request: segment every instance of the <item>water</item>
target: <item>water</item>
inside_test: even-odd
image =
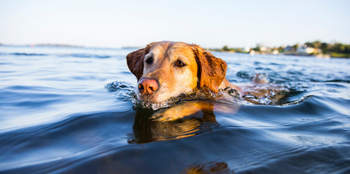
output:
[[[6,46],[0,46],[0,173],[194,173],[198,172],[221,173],[350,173],[350,59],[319,59],[311,57],[299,57],[221,53],[213,53],[228,63],[227,77],[230,82],[240,85],[246,85],[257,74],[264,74],[272,84],[286,87],[289,91],[286,97],[277,103],[271,103],[268,99],[256,104],[251,103],[223,102],[206,100],[181,102],[168,109],[153,110],[136,106],[132,103],[133,88],[136,84],[136,79],[129,71],[126,65],[125,57],[132,49],[121,49]],[[201,101],[212,108],[180,119],[165,121],[156,116],[171,112],[175,108],[186,107]]]

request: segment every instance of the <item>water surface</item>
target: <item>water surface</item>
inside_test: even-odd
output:
[[[256,73],[265,74],[273,84],[284,86],[290,91],[280,104],[269,105],[222,103],[214,101],[205,101],[215,109],[199,112],[187,117],[173,121],[160,121],[149,119],[156,113],[150,109],[135,107],[131,100],[132,89],[136,84],[136,79],[129,71],[126,65],[125,57],[132,49],[73,48],[60,47],[0,46],[0,173],[192,173],[196,172],[223,173],[350,173],[350,59],[319,59],[311,57],[301,57],[220,53],[212,53],[228,63],[227,78],[231,83],[243,85],[249,82]],[[118,89],[110,89],[111,84],[119,84]]]

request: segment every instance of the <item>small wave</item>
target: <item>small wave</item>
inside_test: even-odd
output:
[[[285,98],[289,93],[290,92],[287,87],[269,84],[261,84],[257,86],[250,86],[246,87],[246,92],[247,94],[242,98],[245,100],[249,102],[254,104],[265,105],[277,105],[281,103],[281,99]]]
[[[122,81],[117,81],[109,83],[104,87],[110,92],[116,92],[116,98],[123,101],[131,101],[137,107],[145,108],[149,108],[153,110],[157,110],[163,108],[170,107],[182,101],[195,100],[209,100],[216,101],[220,99],[226,99],[223,101],[230,102],[234,102],[238,103],[242,100],[238,93],[235,89],[229,88],[224,89],[219,91],[219,93],[214,93],[208,90],[202,89],[196,89],[188,93],[181,95],[177,97],[173,97],[165,101],[159,102],[141,101],[137,99],[135,92],[135,87],[129,83]]]
[[[293,89],[289,90],[287,87],[274,84],[261,84],[257,86],[246,86],[246,95],[242,96],[234,89],[229,87],[224,89],[220,89],[218,93],[211,92],[210,90],[204,88],[196,89],[188,93],[179,95],[178,97],[173,97],[165,101],[160,102],[142,101],[137,99],[135,92],[135,87],[129,83],[122,81],[114,81],[116,82],[109,83],[104,87],[110,92],[115,92],[117,100],[127,101],[131,101],[136,108],[148,108],[154,110],[158,110],[162,108],[172,107],[172,106],[181,102],[196,100],[203,100],[214,101],[232,104],[245,105],[279,105],[281,106],[286,105],[297,104],[303,101],[303,98],[292,101],[285,100],[290,96],[294,95]]]
[[[332,80],[328,80],[324,82],[337,82],[350,83],[350,80],[334,79]]]
[[[72,53],[74,54],[61,55],[64,56],[72,57],[85,58],[98,58],[102,59],[106,58],[110,58],[113,56],[105,55],[89,54],[80,54]]]
[[[23,56],[47,56],[51,55],[63,57],[69,57],[86,58],[96,58],[103,59],[115,57],[116,56],[111,55],[107,55],[91,54],[82,54],[78,53],[64,54],[47,54],[29,53],[23,53],[19,52],[9,53],[1,53],[0,51],[0,55],[6,55]]]
[[[134,93],[135,87],[129,83],[123,81],[119,82],[120,81],[114,81],[116,82],[109,83],[104,87],[110,92],[115,92],[116,94],[116,98],[123,101],[132,101],[133,98],[136,98],[135,91]]]
[[[245,71],[240,71],[236,73],[236,77],[237,76],[244,79],[251,79],[253,76],[251,72]]]
[[[47,56],[47,54],[43,54],[31,53],[0,53],[0,55],[8,55],[23,56]]]
[[[307,96],[302,96],[301,99],[294,101],[289,101],[282,104],[280,105],[282,106],[297,105],[304,102],[305,101],[309,99],[315,95],[305,95]]]
[[[140,101],[135,97],[132,101],[137,107],[150,108],[154,110],[157,110],[163,108],[170,107],[174,105],[184,101],[199,100],[222,101],[220,102],[231,102],[240,103],[242,100],[238,92],[234,89],[228,87],[224,89],[219,91],[218,93],[214,93],[209,90],[201,88],[200,89],[196,89],[190,92],[185,94],[181,94],[181,95],[177,97],[173,97],[165,101],[159,102]]]

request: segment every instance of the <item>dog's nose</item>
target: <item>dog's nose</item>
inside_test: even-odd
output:
[[[158,89],[158,84],[156,80],[152,79],[144,79],[139,83],[138,87],[141,94],[154,94],[152,93]]]

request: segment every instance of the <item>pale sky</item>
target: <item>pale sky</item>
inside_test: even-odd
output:
[[[227,45],[231,47],[256,46],[257,43],[263,43],[267,46],[289,45],[309,41],[320,40],[324,42],[330,42],[335,41],[350,44],[350,0],[308,0],[281,1],[261,0],[222,1],[186,0],[169,1],[161,0],[157,1],[153,0],[98,0],[94,1],[80,0],[0,0],[0,43],[7,44],[40,44],[44,43],[55,44],[66,44],[86,46],[103,47],[143,46],[150,42],[163,40],[180,41],[198,44],[206,48],[217,48]]]

